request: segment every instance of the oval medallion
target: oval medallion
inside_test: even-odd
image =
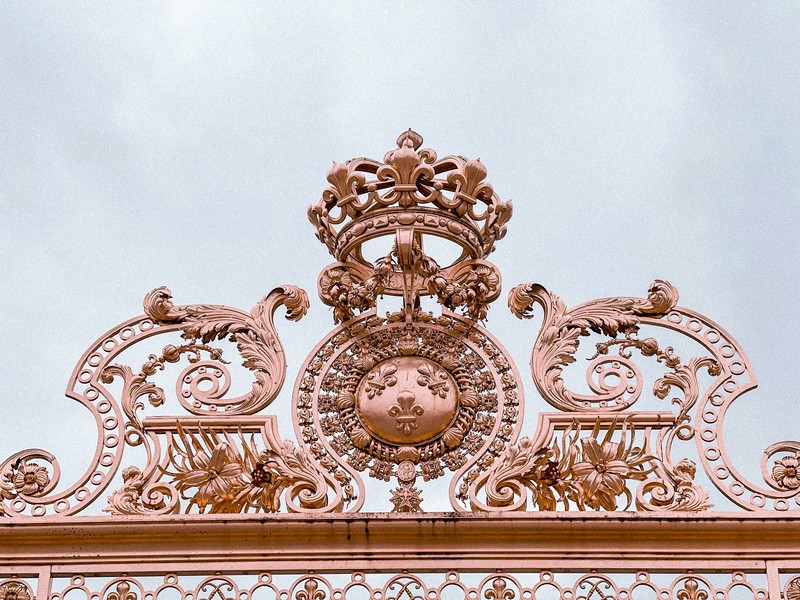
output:
[[[360,382],[356,395],[356,412],[360,421],[373,435],[391,444],[411,445],[428,442],[442,434],[454,420],[458,407],[458,395],[456,383],[450,374],[434,361],[418,356],[403,356],[389,359],[373,367]]]

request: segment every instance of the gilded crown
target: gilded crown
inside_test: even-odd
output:
[[[459,156],[448,156],[440,159],[432,149],[420,149],[424,138],[410,129],[398,137],[397,149],[387,152],[383,162],[366,158],[356,158],[342,164],[334,162],[326,177],[332,186],[325,189],[319,202],[308,207],[308,217],[317,230],[317,236],[337,260],[367,263],[361,252],[362,243],[372,239],[394,234],[397,230],[412,227],[419,234],[432,235],[452,241],[462,248],[462,259],[483,259],[492,252],[496,241],[504,237],[507,223],[512,213],[512,202],[499,199],[490,183],[485,181],[487,170],[480,160],[472,160]]]

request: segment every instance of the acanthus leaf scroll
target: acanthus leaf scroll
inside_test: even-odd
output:
[[[294,286],[285,286],[274,290],[254,306],[250,313],[229,307],[214,305],[191,305],[175,307],[172,303],[170,290],[160,287],[147,296],[144,303],[145,313],[160,324],[179,324],[182,332],[182,337],[194,345],[198,339],[204,344],[228,338],[235,343],[243,359],[243,366],[254,372],[256,379],[250,392],[243,396],[219,402],[220,392],[196,400],[195,406],[187,407],[190,411],[200,413],[214,412],[219,407],[237,414],[252,414],[262,409],[274,399],[284,382],[286,370],[284,352],[274,327],[274,315],[279,306],[285,306],[288,320],[300,320],[308,311],[308,298],[304,291]]]

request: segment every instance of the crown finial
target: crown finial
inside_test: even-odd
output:
[[[422,144],[423,140],[421,135],[409,128],[409,129],[401,134],[398,138],[396,143],[398,148],[411,147],[415,150],[418,150]]]

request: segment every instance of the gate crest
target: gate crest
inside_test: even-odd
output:
[[[687,455],[692,443],[703,472],[726,500],[747,510],[798,510],[800,442],[776,442],[765,449],[760,467],[763,482],[752,482],[733,466],[723,443],[723,421],[730,404],[757,384],[751,367],[740,345],[712,320],[679,306],[676,288],[657,279],[643,297],[610,297],[568,308],[561,298],[536,283],[511,288],[507,303],[517,318],[528,319],[539,305],[543,322],[532,349],[531,374],[537,391],[557,412],[540,413],[533,437],[520,437],[524,403],[520,378],[511,356],[483,324],[490,306],[501,294],[501,271],[487,259],[506,232],[513,206],[496,194],[482,162],[458,156],[439,157],[410,129],[380,161],[364,158],[334,164],[326,176],[330,185],[307,211],[317,235],[336,260],[318,274],[318,295],[333,311],[334,327],[315,347],[300,370],[291,396],[295,442],[282,438],[275,415],[265,414],[285,383],[286,362],[273,317],[281,309],[291,321],[302,318],[310,306],[305,290],[289,285],[276,288],[248,311],[212,304],[176,305],[168,288],[158,288],[145,297],[143,314],[113,328],[86,351],[74,371],[66,394],[86,407],[97,422],[98,442],[93,462],[81,479],[69,487],[59,486],[60,470],[56,457],[42,448],[19,451],[0,463],[0,512],[6,519],[77,514],[103,497],[111,515],[198,513],[296,512],[309,515],[358,512],[364,506],[367,477],[392,483],[385,505],[393,512],[422,512],[426,484],[447,478],[451,506],[460,514],[566,510],[667,512],[708,510],[713,502],[697,478],[698,464]],[[586,391],[574,390],[564,373],[579,357],[583,338],[599,335],[587,364]],[[235,396],[226,342],[233,343],[252,379],[248,391]],[[171,333],[174,339],[132,366],[121,361],[142,341]],[[449,265],[426,252],[425,241],[432,236],[455,245],[461,254]],[[698,353],[685,359],[658,338],[659,329],[692,341]],[[387,242],[385,255],[371,262],[365,255],[365,243],[381,238]],[[387,295],[403,299],[399,311],[379,313],[379,299]],[[649,385],[637,361],[648,361],[662,370]],[[656,411],[639,410],[636,405],[644,393],[661,403]],[[434,314],[421,309],[420,296],[434,297],[442,308]],[[145,462],[132,464],[125,450],[141,448]],[[177,370],[172,391],[160,383],[165,372]]]

